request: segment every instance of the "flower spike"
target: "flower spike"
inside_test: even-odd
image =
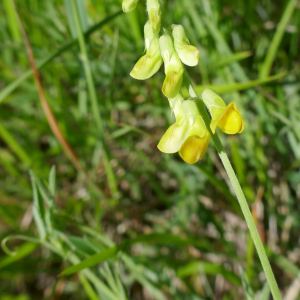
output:
[[[175,49],[179,57],[184,64],[190,66],[195,66],[198,64],[200,56],[200,52],[195,46],[191,45],[187,37],[183,26],[181,25],[172,25],[173,30],[174,44]]]
[[[226,105],[220,96],[212,90],[207,88],[202,92],[202,98],[205,104],[209,110],[212,117],[210,126],[213,133],[215,133],[217,125],[224,133],[231,134],[241,133],[244,129],[244,123],[241,115],[235,103],[232,102],[226,106]]]
[[[165,96],[169,98],[175,98],[179,92],[182,84],[182,78],[184,70],[180,60],[177,55],[175,50],[173,44],[171,37],[167,34],[163,34],[160,38],[159,41],[161,52],[162,57],[164,61],[165,67],[165,71],[166,77],[164,81],[162,90]]]
[[[140,80],[144,80],[149,78],[155,74],[159,69],[163,62],[162,58],[160,53],[159,42],[158,38],[154,34],[150,23],[149,21],[145,24],[144,31],[145,38],[146,54],[141,57],[134,67],[130,74],[134,78]]]
[[[139,0],[123,0],[122,4],[122,8],[125,13],[127,13],[133,11],[135,9],[139,2]]]
[[[160,30],[161,26],[161,19],[162,11],[161,6],[159,0],[147,0],[147,10],[149,15],[149,19],[153,30],[154,34],[158,34]]]

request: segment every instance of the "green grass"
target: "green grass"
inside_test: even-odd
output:
[[[83,174],[75,169],[52,132],[42,109],[12,2],[5,0],[0,3],[0,202],[0,239],[8,238],[0,255],[0,299],[94,299],[156,299],[160,300],[175,299],[271,299],[257,254],[253,250],[240,210],[212,144],[202,161],[193,166],[185,164],[177,154],[169,155],[160,153],[156,146],[166,129],[173,121],[167,101],[160,91],[164,76],[163,70],[147,81],[132,80],[129,73],[143,51],[143,26],[147,19],[143,0],[135,12],[126,15],[120,12],[121,0],[65,0],[16,0],[16,5],[31,45],[46,96],[59,127],[88,174]],[[284,296],[299,273],[298,244],[300,229],[299,214],[300,158],[299,33],[300,15],[294,1],[241,1],[237,2],[216,0],[186,1],[163,1],[165,27],[173,23],[184,24],[189,40],[201,50],[200,66],[187,69],[199,93],[208,86],[221,93],[226,103],[235,101],[244,118],[245,130],[242,134],[228,137],[220,132],[220,138],[232,162],[250,206],[258,202],[261,212],[257,219],[260,234],[265,237],[264,244],[281,292]],[[80,270],[79,275],[56,276],[70,274]],[[257,200],[262,189],[261,199]]]

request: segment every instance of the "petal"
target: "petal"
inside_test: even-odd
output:
[[[138,4],[139,0],[123,0],[122,7],[123,11],[126,13],[130,12],[135,9]]]
[[[180,123],[178,122],[170,126],[161,139],[157,147],[161,152],[168,153],[175,153],[179,151],[181,147],[187,136],[188,132],[187,125],[185,121]]]
[[[244,129],[244,123],[242,117],[237,108],[236,104],[232,102],[227,107],[218,124],[219,128],[224,132],[228,134],[232,134],[241,133]]]
[[[185,45],[177,43],[175,43],[175,47],[176,51],[182,62],[186,65],[191,66],[195,66],[198,64],[200,56],[200,52],[195,46],[191,45]]]
[[[176,51],[179,57],[183,63],[189,66],[195,66],[198,64],[200,56],[200,52],[195,46],[191,45],[190,44],[186,36],[185,30],[184,30],[183,26],[179,25],[172,25],[173,29],[174,45]]]
[[[140,58],[138,62],[135,65],[133,69],[130,74],[133,78],[140,80],[144,80],[149,78],[155,74],[159,69],[163,62],[160,52],[159,46],[157,38],[153,38],[149,48],[146,54]]]
[[[147,0],[147,10],[149,15],[149,19],[153,29],[154,34],[158,34],[160,30],[161,26],[161,21],[162,11],[161,6],[159,0]]]
[[[168,72],[165,79],[163,84],[162,91],[166,97],[171,98],[172,98],[176,97],[180,90],[182,84],[183,76],[182,78],[183,72],[178,73],[174,71],[170,71],[172,72]]]
[[[195,136],[189,136],[183,144],[179,152],[180,155],[182,159],[186,162],[190,164],[194,164],[195,163],[199,160],[203,158],[208,147],[210,139],[210,135],[206,134],[203,138],[193,135]]]

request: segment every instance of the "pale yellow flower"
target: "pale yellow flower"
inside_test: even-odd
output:
[[[202,98],[205,104],[210,112],[212,118],[211,122],[210,127],[213,133],[215,133],[217,125],[224,133],[231,134],[241,133],[244,129],[244,123],[241,115],[235,103],[232,102],[226,106],[226,105],[220,96],[211,89],[205,89],[202,94]]]
[[[122,8],[125,13],[131,12],[131,11],[135,9],[139,2],[139,0],[123,0],[122,4]]]
[[[149,15],[149,19],[153,30],[154,34],[158,34],[160,30],[161,26],[161,21],[162,11],[161,6],[159,0],[147,0],[147,10]]]
[[[134,78],[140,80],[144,80],[149,78],[155,74],[159,69],[163,62],[160,51],[158,36],[154,35],[152,27],[149,21],[145,24],[144,31],[145,38],[146,54],[141,57],[135,65],[130,74]]]
[[[204,124],[204,123],[200,115],[196,103],[191,100],[182,101],[184,100],[180,95],[173,99],[169,99],[172,108],[173,108],[176,119],[175,123],[171,125],[163,136],[158,145],[159,150],[165,153],[174,153],[179,151],[181,157],[186,163],[193,164],[202,159],[207,149],[210,139],[210,135]]]
[[[187,37],[183,26],[181,25],[174,25],[172,26],[173,30],[172,32],[174,39],[174,46],[177,53],[182,62],[186,65],[191,66],[195,66],[198,64],[200,56],[200,52],[195,46],[191,45]]]
[[[176,97],[180,90],[182,83],[183,78],[182,78],[184,70],[180,60],[178,57],[173,45],[172,38],[167,34],[165,34],[160,37],[159,41],[161,52],[162,57],[164,62],[165,70],[166,77],[163,84],[162,90],[165,96],[169,98],[173,98]]]

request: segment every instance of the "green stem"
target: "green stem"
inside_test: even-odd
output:
[[[276,281],[271,267],[269,262],[263,245],[258,232],[253,218],[249,208],[245,197],[239,182],[230,162],[222,144],[218,135],[211,132],[210,125],[210,118],[203,101],[197,93],[195,88],[186,70],[184,70],[184,83],[189,92],[191,96],[197,100],[197,104],[199,108],[200,113],[203,119],[206,126],[210,133],[221,160],[236,193],[237,198],[241,208],[248,227],[254,243],[264,271],[272,293],[274,300],[281,300],[282,298]]]
[[[78,10],[76,5],[75,0],[72,0],[72,7],[76,28],[78,36],[79,47],[81,52],[81,58],[83,65],[89,93],[91,101],[92,107],[92,111],[98,135],[98,137],[100,140],[103,152],[104,164],[111,193],[115,198],[118,194],[116,179],[113,170],[110,164],[108,152],[104,139],[104,133],[103,124],[98,103],[97,95],[93,78],[89,60],[85,40],[79,19]]]

